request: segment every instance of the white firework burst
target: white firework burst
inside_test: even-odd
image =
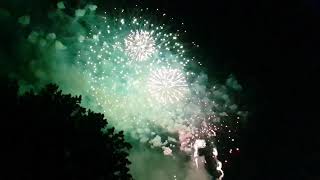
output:
[[[148,82],[148,89],[152,97],[153,97],[160,102],[165,104],[169,103],[173,103],[178,101],[183,98],[188,90],[188,87],[186,79],[182,72],[178,69],[172,69],[162,68],[151,72]]]
[[[152,36],[153,32],[143,31],[145,30],[142,30],[138,31],[134,31],[129,34],[127,38],[125,38],[125,51],[128,56],[132,59],[138,61],[144,61],[151,57],[156,51],[156,47],[155,49],[156,44],[154,39]]]

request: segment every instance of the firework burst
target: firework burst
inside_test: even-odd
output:
[[[198,158],[199,150],[206,146],[214,151],[210,154],[217,163],[216,170],[221,173],[220,180],[223,176],[222,165],[227,162],[228,157],[239,152],[236,135],[237,129],[244,115],[240,110],[240,106],[234,103],[237,98],[233,98],[242,88],[231,76],[224,85],[211,84],[207,76],[201,69],[201,63],[191,56],[193,48],[198,47],[194,42],[186,46],[181,42],[183,29],[174,31],[165,24],[159,22],[152,17],[156,16],[161,19],[166,18],[173,24],[178,24],[175,20],[169,20],[165,14],[154,11],[150,12],[145,9],[138,9],[133,13],[128,13],[124,10],[109,11],[103,14],[95,11],[97,6],[91,4],[75,11],[73,17],[70,12],[74,9],[67,9],[61,0],[57,5],[57,12],[50,12],[50,27],[43,29],[47,24],[38,26],[29,34],[26,42],[37,45],[33,50],[39,49],[39,55],[35,56],[43,59],[35,59],[31,64],[37,78],[46,82],[50,80],[57,83],[67,92],[74,94],[82,94],[84,98],[82,102],[85,107],[103,113],[107,117],[109,124],[120,130],[124,130],[126,136],[137,140],[146,145],[162,149],[165,155],[176,157],[178,151],[182,151],[186,154]],[[28,16],[24,16],[18,20],[25,27],[28,23]],[[173,179],[186,179],[184,175]],[[28,33],[31,28],[24,28]],[[18,47],[29,47],[29,44]],[[33,58],[34,54],[26,57]],[[219,151],[219,162],[218,157],[217,147]]]
[[[155,52],[156,50],[155,45],[155,41],[153,37],[152,36],[153,32],[143,31],[145,30],[141,30],[139,31],[135,31],[130,33],[128,37],[124,40],[125,42],[125,51],[128,56],[132,59],[138,61],[142,61],[146,60],[152,56]]]
[[[189,58],[185,53],[184,47],[179,40],[179,32],[168,33],[164,24],[156,25],[141,17],[127,17],[121,13],[124,17],[103,16],[98,18],[96,23],[91,25],[92,21],[88,20],[89,32],[79,38],[81,45],[78,52],[77,65],[90,86],[87,88],[89,97],[93,97],[95,104],[99,106],[98,110],[102,111],[107,116],[110,123],[118,128],[126,131],[128,135],[139,140],[144,143],[149,143],[153,147],[161,147],[166,155],[174,155],[175,151],[180,150],[192,155],[193,145],[197,139],[203,139],[214,145],[217,138],[216,126],[229,110],[236,107],[230,99],[225,86],[219,88],[208,86],[205,75],[193,72],[192,68],[198,63],[194,58]],[[177,135],[178,139],[168,141],[166,135],[161,134],[159,129]],[[86,17],[82,17],[82,21],[86,21]]]
[[[188,90],[188,87],[187,82],[185,77],[181,71],[177,69],[170,69],[162,68],[151,72],[151,74],[148,80],[148,85],[150,94],[157,100],[162,103],[166,104],[169,103],[173,103],[180,100],[184,97]]]

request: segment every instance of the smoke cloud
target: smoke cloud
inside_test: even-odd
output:
[[[148,20],[136,20],[144,23],[148,21],[147,25],[132,26],[129,22],[134,21],[130,14],[111,15],[100,12],[98,7],[93,4],[88,4],[78,9],[73,9],[64,2],[53,4],[37,1],[26,3],[23,9],[20,1],[11,1],[5,3],[4,9],[0,9],[0,23],[5,27],[1,30],[0,39],[4,42],[0,50],[2,73],[7,74],[14,78],[18,79],[22,87],[21,92],[32,88],[36,90],[48,83],[57,83],[65,93],[80,94],[83,98],[83,106],[105,114],[109,122],[119,130],[124,130],[128,139],[134,147],[130,154],[130,159],[133,163],[131,169],[134,179],[143,180],[185,179],[187,180],[212,179],[205,169],[203,157],[198,168],[194,164],[192,154],[194,140],[203,138],[214,142],[214,124],[219,122],[230,113],[242,114],[232,95],[233,92],[239,92],[242,88],[233,76],[228,77],[225,84],[209,84],[207,75],[203,73],[195,60],[183,54],[183,43],[179,42],[174,34],[166,30],[162,25],[158,26]],[[150,74],[154,69],[167,68],[178,69],[187,80],[188,91],[182,93],[184,97],[173,103],[164,104],[153,99],[146,84]],[[158,42],[162,39],[169,38],[157,44],[159,49],[149,62],[136,63],[129,60],[127,55],[123,54],[124,44],[116,38],[126,37],[129,33],[139,27],[149,31],[154,30],[155,35],[159,35]]]

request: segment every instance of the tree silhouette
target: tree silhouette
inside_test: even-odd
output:
[[[2,147],[1,161],[4,172],[1,179],[18,179],[25,180],[44,179],[95,180],[123,180],[132,179],[129,170],[128,151],[132,146],[124,140],[124,136],[122,131],[117,133],[114,128],[106,128],[107,122],[102,114],[95,113],[80,106],[81,96],[63,95],[56,85],[50,84],[37,93],[30,91],[18,97],[18,88],[17,83],[6,80],[0,82],[1,128]]]

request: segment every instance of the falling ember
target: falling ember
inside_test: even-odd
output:
[[[206,147],[206,143],[205,140],[201,139],[197,139],[194,144],[193,146],[194,150],[194,157],[195,163],[198,169],[199,166],[198,165],[199,149],[201,148],[205,148]]]
[[[220,177],[219,175],[218,180],[222,180],[223,176],[224,178],[224,173],[222,169],[222,164],[218,159],[218,152],[216,148],[213,148],[213,157],[217,163],[217,165],[216,170],[220,173]]]

